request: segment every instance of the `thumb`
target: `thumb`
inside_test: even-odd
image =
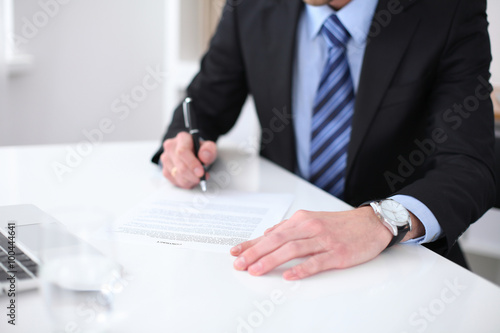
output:
[[[217,156],[217,149],[216,144],[212,141],[205,141],[201,143],[200,150],[199,149],[198,157],[203,164],[208,165],[212,164],[215,160]]]

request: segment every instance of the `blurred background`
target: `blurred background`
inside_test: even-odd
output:
[[[169,122],[174,108],[184,95],[184,89],[197,71],[200,58],[205,51],[226,0],[0,0],[0,146],[55,144],[76,144],[83,141],[101,142],[147,140],[159,140]],[[500,285],[500,210],[493,210],[466,233],[461,241],[475,272]],[[500,0],[489,0],[488,11],[494,60],[491,68],[493,85],[500,88]],[[259,132],[251,101],[248,101],[237,125],[225,139],[233,141],[258,141]],[[228,2],[234,6],[243,0],[232,0]],[[496,98],[500,99],[500,89],[496,94]]]
[[[0,117],[0,145],[24,145],[80,142],[87,139],[103,118],[111,119],[113,127],[103,136],[103,141],[121,141],[159,139],[171,117],[172,110],[182,97],[184,89],[198,69],[198,62],[205,50],[224,4],[225,0],[72,0],[0,0],[2,16],[0,20],[2,27],[0,68],[0,85],[2,93]]]

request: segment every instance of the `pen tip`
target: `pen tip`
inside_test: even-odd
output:
[[[201,181],[200,184],[200,186],[203,192],[206,192],[207,190],[206,181]]]

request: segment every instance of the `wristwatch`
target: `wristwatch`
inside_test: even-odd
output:
[[[360,205],[363,206],[370,205],[381,222],[387,227],[394,237],[387,247],[390,247],[395,244],[400,242],[408,232],[412,230],[411,217],[407,209],[400,203],[391,199],[386,199],[378,201],[374,201]]]

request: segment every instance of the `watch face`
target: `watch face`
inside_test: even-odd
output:
[[[408,224],[409,213],[404,207],[404,206],[397,202],[393,200],[383,200],[380,205],[381,213],[388,219],[398,226],[403,226]]]

